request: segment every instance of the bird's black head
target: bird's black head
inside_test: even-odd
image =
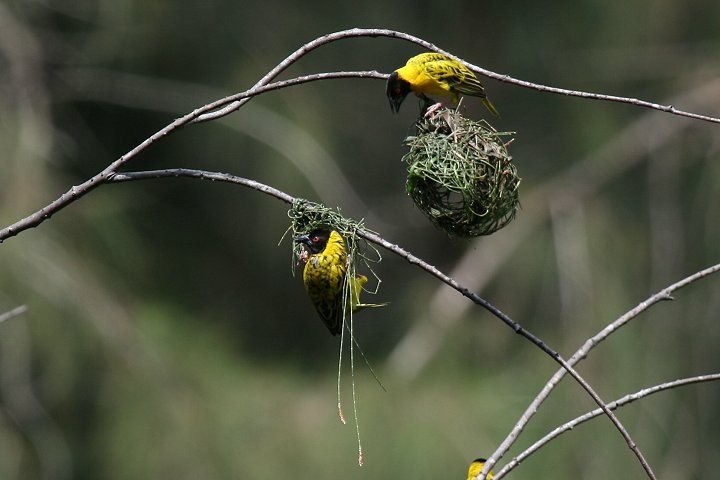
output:
[[[386,89],[387,96],[391,107],[391,111],[398,113],[401,105],[405,98],[411,90],[410,83],[399,77],[398,73],[396,70],[388,77]]]
[[[321,227],[313,230],[307,234],[296,236],[293,240],[298,243],[301,243],[307,247],[311,254],[316,254],[322,252],[326,247],[330,234],[330,229],[326,227]]]

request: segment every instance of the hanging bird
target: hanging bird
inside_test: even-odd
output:
[[[488,110],[495,116],[499,117],[498,111],[485,95],[485,89],[473,72],[460,62],[440,53],[429,52],[417,55],[409,59],[406,65],[394,71],[388,78],[386,92],[393,112],[398,113],[401,105],[408,93],[413,92],[424,101],[423,111],[428,109],[433,103],[425,94],[451,96],[452,102],[457,103],[460,95],[466,95],[479,97]]]
[[[467,480],[475,480],[477,476],[481,471],[484,466],[486,459],[482,458],[478,458],[471,463],[469,467],[468,473]],[[486,480],[493,480],[494,474],[491,470],[486,477]]]
[[[367,277],[358,274],[350,282],[350,308],[344,313],[343,292],[348,265],[347,251],[344,239],[338,232],[325,227],[321,227],[306,234],[295,237],[294,241],[303,245],[305,249],[301,258],[306,261],[303,273],[303,277],[305,288],[315,308],[332,335],[341,334],[344,314],[349,315],[351,308],[353,312],[365,308],[385,306],[387,304],[360,304],[360,294],[362,287],[367,281]]]

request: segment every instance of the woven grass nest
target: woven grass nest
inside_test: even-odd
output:
[[[421,118],[416,125],[416,134],[405,139],[404,144],[409,147],[409,152],[402,157],[407,164],[407,176],[406,189],[417,207],[424,212],[431,222],[452,236],[473,237],[490,234],[502,228],[513,220],[519,207],[518,188],[521,181],[505,145],[511,141],[509,133],[499,133],[485,121],[473,121],[464,117],[457,110],[441,109],[429,118]]]

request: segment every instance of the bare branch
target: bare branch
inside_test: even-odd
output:
[[[385,78],[383,74],[372,71],[364,72],[331,72],[309,75],[270,84],[245,91],[202,106],[175,120],[145,140],[140,144],[113,162],[100,172],[79,185],[73,187],[54,201],[32,214],[0,230],[0,243],[26,230],[37,226],[49,218],[55,213],[109,180],[122,167],[148,147],[160,139],[176,131],[190,123],[204,113],[218,109],[232,102],[242,101],[259,94],[308,82],[333,78]],[[216,118],[222,116],[218,114]]]
[[[614,415],[596,392],[572,367],[562,356],[495,306],[425,261],[396,245],[369,231],[358,230],[358,236],[383,247],[403,258],[434,276],[451,287],[476,304],[483,307],[510,327],[518,334],[529,340],[563,367],[563,372],[567,371],[593,399],[610,419],[621,434],[629,447],[636,456],[650,479],[656,478],[644,456],[618,418]],[[109,180],[118,182],[145,179],[189,177],[233,183],[249,187],[270,195],[287,203],[291,203],[296,199],[279,190],[256,181],[228,174],[207,172],[198,170],[184,169],[169,169],[150,171],[125,173],[112,176]]]
[[[568,360],[568,364],[573,366],[586,357],[591,349],[607,338],[608,336],[658,302],[672,299],[672,293],[700,279],[720,271],[720,263],[693,274],[667,287],[641,302],[635,307],[604,328],[594,336],[587,340]],[[539,407],[559,383],[565,375],[566,370],[560,368],[551,378],[530,404],[506,438],[487,461],[490,468],[508,451]]]
[[[383,29],[369,29],[355,28],[325,35],[306,44],[289,56],[257,83],[255,87],[266,84],[304,55],[320,46],[342,39],[358,37],[385,37],[402,39],[427,49],[442,53],[463,63],[475,72],[492,79],[543,92],[596,100],[624,103],[641,107],[649,108],[676,115],[714,123],[720,123],[720,118],[683,111],[678,109],[671,105],[663,105],[634,98],[625,97],[587,92],[548,86],[514,78],[505,74],[500,74],[474,65],[418,37],[398,31]],[[225,107],[229,110],[210,113],[197,121],[214,118],[217,113],[220,117],[239,108],[247,100],[241,100],[239,105],[232,104]]]
[[[0,324],[12,318],[22,314],[27,310],[27,305],[21,305],[14,308],[4,313],[0,314]]]
[[[601,409],[595,409],[580,416],[554,429],[514,458],[498,472],[495,474],[495,478],[499,480],[532,454],[555,438],[583,423],[584,423],[604,413]],[[622,407],[642,398],[659,392],[682,386],[699,383],[720,380],[720,373],[717,373],[680,379],[649,387],[627,395],[607,404],[608,408],[612,410]]]
[[[262,85],[257,84],[252,88],[243,92],[226,97],[212,103],[210,109],[214,111],[203,114],[192,120],[192,124],[216,119],[227,115],[237,110],[252,97],[267,92],[314,81],[320,80],[344,78],[372,78],[385,80],[388,75],[374,71],[343,71],[341,72],[328,72],[308,75]]]
[[[641,107],[649,108],[676,115],[714,123],[720,123],[720,118],[688,112],[677,109],[671,105],[663,105],[634,98],[580,91],[548,86],[514,78],[505,74],[500,74],[474,65],[452,54],[437,47],[433,44],[419,38],[404,33],[388,30],[372,30],[366,36],[386,36],[403,39],[437,52],[442,53],[463,63],[475,72],[487,77],[503,82],[543,92],[583,98],[629,104]],[[354,29],[345,31],[356,33],[363,29]]]
[[[369,29],[355,28],[324,35],[304,45],[290,55],[258,82],[253,88],[265,85],[304,55],[321,46],[342,39],[360,37],[385,37],[402,39],[427,49],[442,53],[463,63],[475,72],[492,79],[539,91],[589,99],[622,103],[648,108],[676,115],[714,123],[720,123],[720,118],[683,111],[678,109],[671,105],[665,105],[633,98],[587,92],[548,86],[514,78],[505,74],[500,74],[474,65],[418,37],[398,31],[383,29]],[[248,99],[242,98],[218,111],[203,115],[195,121],[205,121],[225,115],[240,108]]]
[[[238,184],[251,188],[274,197],[288,204],[292,204],[295,198],[279,190],[256,181],[225,173],[219,173],[183,168],[169,169],[122,173],[114,174],[108,181],[115,182],[124,182],[138,180],[156,179],[174,177],[174,178],[187,177]]]

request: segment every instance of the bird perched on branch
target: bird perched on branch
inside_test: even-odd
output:
[[[480,473],[485,464],[486,459],[482,458],[478,458],[471,463],[469,467],[468,473],[467,480],[476,480],[477,475]],[[494,474],[491,470],[486,477],[486,480],[493,480]]]
[[[322,226],[309,233],[295,237],[294,241],[302,244],[305,250],[301,258],[306,261],[303,273],[304,286],[315,308],[331,334],[336,335],[342,332],[344,315],[349,315],[351,310],[355,311],[366,308],[383,306],[387,304],[360,304],[360,294],[362,287],[367,281],[367,277],[359,274],[348,280],[350,291],[344,290],[349,262],[345,241],[341,234],[336,231]]]
[[[450,96],[454,103],[458,102],[459,95],[466,95],[479,97],[488,110],[495,116],[499,118],[499,113],[487,97],[483,86],[473,72],[462,63],[440,53],[429,52],[417,55],[409,59],[406,65],[394,71],[388,78],[386,90],[392,111],[398,113],[403,101],[409,92],[413,92],[424,101],[423,110],[427,110],[433,103],[425,94]]]

